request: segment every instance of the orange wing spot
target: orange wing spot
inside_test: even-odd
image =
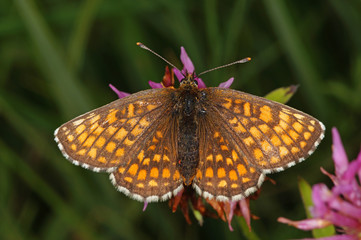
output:
[[[99,126],[98,122],[95,122],[94,125],[93,123],[89,129],[90,133],[91,132],[98,128]]]
[[[121,111],[121,115],[125,115],[126,110],[125,106]]]
[[[104,128],[99,126],[96,130],[95,129],[93,133],[97,135],[100,135],[104,130]]]
[[[156,131],[156,136],[159,138],[163,138],[163,133],[160,131]]]
[[[138,164],[132,164],[128,170],[128,173],[132,175],[133,176],[135,176],[138,170]]]
[[[233,109],[233,112],[237,114],[240,114],[241,112],[240,108],[237,106],[236,105]]]
[[[305,140],[307,140],[311,137],[311,133],[309,132],[305,132],[304,135]]]
[[[211,154],[206,157],[206,161],[213,161],[213,154]]]
[[[290,119],[289,115],[285,114],[284,112],[280,112],[279,114],[279,118],[286,122],[287,123],[291,122],[290,121]]]
[[[143,117],[139,122],[140,126],[145,127],[149,126],[150,123],[146,120],[147,119]]]
[[[232,165],[233,167],[233,160],[230,158],[226,158],[226,161],[227,165]]]
[[[81,156],[85,155],[86,151],[86,149],[82,149],[77,152],[78,155],[83,155]]]
[[[315,121],[313,120],[312,120],[309,122],[313,125],[315,125]]]
[[[232,150],[232,158],[235,162],[236,161],[239,159],[238,155],[235,150]]]
[[[275,135],[274,134],[271,138],[271,141],[272,145],[276,146],[276,147],[281,145],[281,141],[279,137]]]
[[[74,136],[72,135],[68,135],[67,138],[68,141],[71,142],[74,140]]]
[[[96,122],[100,119],[100,115],[99,114],[97,115],[96,116],[91,118],[90,120],[90,124],[94,124]]]
[[[238,164],[237,167],[238,174],[241,176],[246,174],[247,172],[247,170],[243,164]]]
[[[309,124],[308,129],[310,132],[314,132],[314,127],[310,125]]]
[[[168,156],[167,155],[163,155],[163,161],[167,161],[170,162],[170,160]]]
[[[125,170],[125,168],[123,167],[119,167],[118,170],[119,173],[123,174]]]
[[[114,164],[120,164],[120,160],[116,159],[114,159],[109,161],[111,162],[109,163]],[[105,158],[104,157],[104,159],[105,159]]]
[[[156,145],[152,145],[147,149],[150,150],[154,151],[156,147]]]
[[[207,186],[211,186],[212,188],[213,184],[211,182],[207,182],[206,184]]]
[[[127,117],[130,118],[134,117],[135,116],[134,113],[134,105],[133,104],[129,104],[128,107],[128,112]]]
[[[71,148],[73,151],[76,151],[77,147],[74,143],[73,145],[72,143]]]
[[[155,154],[153,158],[153,161],[159,162],[161,158],[161,155],[159,154]]]
[[[177,181],[178,179],[179,181],[180,176],[179,172],[180,171],[176,170],[173,176],[173,180]]]
[[[300,144],[301,148],[303,148],[308,144],[304,141],[301,141]]]
[[[150,172],[150,177],[157,178],[158,178],[159,174],[158,168],[153,167]]]
[[[93,136],[89,136],[83,144],[84,147],[91,147],[93,144],[96,138]]]
[[[238,122],[238,120],[235,116],[232,120],[229,120],[229,122],[230,124],[234,124]]]
[[[218,187],[224,188],[223,187],[227,186],[227,182],[225,180],[221,180],[218,185]]]
[[[117,149],[115,154],[117,157],[121,157],[124,156],[124,148],[120,148],[118,149]]]
[[[264,105],[264,106],[260,108],[261,113],[259,117],[262,120],[267,123],[273,120],[272,114],[271,112],[271,108],[268,106]]]
[[[139,171],[138,175],[137,180],[145,180],[147,175],[147,174],[146,170],[143,169]]]
[[[73,122],[74,127],[75,126],[79,126],[78,125],[84,122],[84,119],[80,119]]]
[[[238,179],[238,178],[237,174],[235,170],[231,170],[229,173],[229,179],[233,181],[237,181]]]
[[[154,143],[158,143],[159,141],[154,135],[152,141]]]
[[[197,168],[196,174],[196,178],[200,180],[202,179],[202,172],[198,169]]]
[[[149,167],[150,158],[145,158],[142,163],[144,165],[148,165]]]
[[[108,134],[113,135],[118,129],[118,128],[111,126],[109,126],[106,130]]]
[[[141,151],[138,155],[137,157],[140,163],[144,158],[144,150],[141,150]]]
[[[218,168],[217,173],[218,178],[222,178],[226,176],[225,169],[223,168]]]
[[[298,119],[302,120],[304,117],[304,115],[298,114],[293,114],[295,118],[296,117]]]
[[[116,146],[115,142],[109,142],[106,147],[106,150],[110,153],[112,153],[116,147]]]
[[[251,103],[247,102],[246,103],[245,102],[243,106],[244,114],[245,116],[250,117],[251,115],[250,104]]]
[[[250,168],[250,172],[253,173],[255,172],[255,168],[251,167]]]
[[[221,150],[226,151],[228,151],[229,150],[227,146],[225,145],[221,145],[220,148],[221,146]]]
[[[165,178],[170,178],[170,172],[168,168],[164,168],[162,172],[162,177]]]
[[[124,180],[130,183],[134,180],[130,177],[124,177]]]
[[[218,138],[220,135],[220,133],[216,131],[214,134],[214,138]]]
[[[88,153],[88,157],[89,156],[93,159],[95,159],[97,155],[97,149],[95,148],[91,148]]]
[[[243,184],[244,183],[248,182],[252,179],[248,178],[243,177],[242,180]]]
[[[219,140],[220,144],[222,142],[224,142],[224,138],[222,136],[221,139]]]
[[[295,131],[291,129],[291,130],[288,131],[289,135],[293,138],[292,139],[296,141],[297,140],[299,136],[296,132],[297,131]]]
[[[135,127],[131,132],[132,135],[136,137],[136,136],[140,135],[143,131],[145,129],[143,129],[138,125],[135,126]]]
[[[281,120],[280,119],[279,125],[281,128],[285,130],[289,128],[289,125],[285,122]]]
[[[234,102],[235,104],[239,104],[243,102],[239,99],[235,99]]]
[[[209,166],[206,170],[205,176],[211,178],[213,177],[213,169],[210,167]]]
[[[225,98],[223,99],[227,101],[227,103],[223,103],[222,106],[223,106],[227,109],[230,109],[232,105],[232,99]]]
[[[272,156],[270,162],[271,164],[275,164],[279,162],[280,160],[278,157]]]
[[[238,184],[233,183],[232,185],[231,183],[231,188],[238,188]]]
[[[247,145],[249,146],[255,143],[252,137],[248,137],[244,139],[243,138],[243,142]]]
[[[119,111],[115,109],[111,109],[105,120],[110,124],[111,124],[117,120],[119,119],[116,117],[116,113]]]
[[[149,104],[148,106],[147,104],[147,110],[150,111],[156,108],[158,106],[156,105]]]
[[[135,141],[133,140],[134,141],[130,140],[129,140],[128,136],[124,141],[123,143],[128,146],[132,146],[130,145],[134,144]]]
[[[286,156],[289,152],[287,148],[283,146],[281,146],[279,147],[280,157],[282,157]]]
[[[262,149],[266,152],[273,150],[272,149],[272,148],[268,141],[262,141],[261,143]]]
[[[281,137],[283,141],[286,145],[290,145],[294,142],[293,141],[288,135],[284,134],[281,136]]]
[[[254,156],[257,160],[261,160],[259,159],[263,158],[263,154],[261,149],[257,148],[255,148],[253,154],[254,152]]]
[[[248,131],[238,122],[236,127],[233,127],[235,131],[239,133],[239,132],[243,132],[243,133]]]
[[[219,155],[216,155],[216,162],[221,161],[223,161],[223,156],[221,154],[217,154]]]
[[[265,124],[262,124],[257,127],[264,133],[267,133],[270,129],[270,127],[269,126]]]
[[[114,137],[116,138],[114,139],[120,140],[124,139],[127,135],[128,133],[127,129],[126,131],[122,126],[122,129],[121,127],[117,133],[116,133]]]
[[[139,183],[135,185],[139,188],[144,188],[144,184],[143,183]]]
[[[275,132],[279,134],[283,133],[284,130],[282,130],[284,129],[279,126],[276,126],[273,128]]]
[[[101,163],[106,163],[107,162],[105,158],[105,157],[102,156],[98,158],[97,161]]]
[[[83,143],[86,139],[88,137],[88,133],[87,132],[83,132],[78,138],[78,141],[81,143]]]
[[[83,124],[79,126],[75,129],[75,130],[77,134],[79,134],[83,132],[86,128],[87,127]]]
[[[245,118],[242,118],[241,121],[244,126],[247,126],[249,122],[249,120]]]
[[[169,184],[169,182],[164,182],[163,184],[164,186],[168,186]]]
[[[294,154],[300,151],[301,150],[297,147],[292,147],[291,152]]]
[[[258,139],[262,138],[262,133],[255,127],[251,127],[249,131],[250,131],[251,135],[252,134],[254,138]]]
[[[127,119],[129,120],[125,123],[128,124],[129,124],[132,129],[138,122],[139,118],[130,118],[132,119]],[[140,125],[141,123],[140,122],[142,121],[139,121]]]

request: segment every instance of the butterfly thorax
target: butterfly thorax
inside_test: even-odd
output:
[[[198,89],[197,83],[190,74],[189,76],[182,81],[178,90],[178,95],[176,107],[176,114],[178,114],[178,120],[179,118],[178,127],[179,128],[178,135],[178,157],[177,166],[182,176],[185,185],[190,185],[196,173],[196,169],[199,163],[199,139],[197,134],[198,128],[199,98],[200,91]]]

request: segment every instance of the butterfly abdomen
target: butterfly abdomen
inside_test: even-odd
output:
[[[198,101],[197,91],[188,90],[190,91],[184,91],[182,95],[179,98],[179,107],[178,111],[179,117],[179,121],[178,128],[179,126],[178,143],[178,158],[177,165],[180,172],[183,177],[184,183],[186,185],[190,185],[196,173],[196,169],[199,163],[199,139],[197,133],[198,127],[197,114],[193,114],[197,111]]]

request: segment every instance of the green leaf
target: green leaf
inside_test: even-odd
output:
[[[242,217],[238,217],[236,218],[238,223],[241,228],[243,235],[247,238],[245,239],[252,240],[260,240],[260,238],[253,232],[249,230],[249,226],[247,224],[246,220]]]
[[[295,93],[297,91],[298,85],[292,85],[288,87],[282,87],[274,90],[269,93],[265,96],[265,98],[284,104],[288,102],[289,100]]]

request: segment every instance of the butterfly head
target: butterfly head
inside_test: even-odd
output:
[[[198,88],[198,81],[197,81],[194,73],[187,73],[185,77],[181,80],[180,84],[180,88]]]

